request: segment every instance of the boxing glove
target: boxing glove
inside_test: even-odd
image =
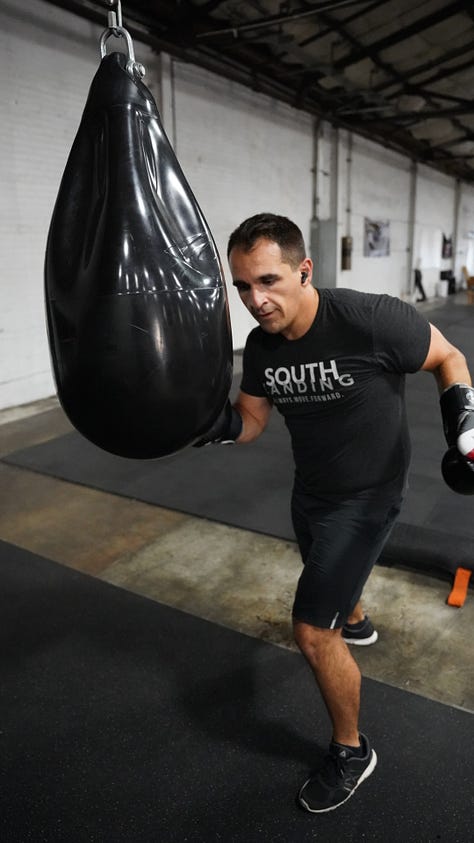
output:
[[[449,449],[442,460],[442,472],[444,480],[451,489],[461,494],[474,494],[474,389],[465,384],[454,384],[443,392],[440,399],[441,410],[445,435]]]
[[[232,406],[228,399],[225,406],[208,432],[202,437],[194,443],[193,447],[201,447],[210,444],[234,444],[238,438],[242,430],[243,423],[240,415],[236,409]]]
[[[443,479],[450,488],[459,494],[474,494],[474,471],[468,465],[466,461],[454,446],[446,452],[443,458],[441,467]]]

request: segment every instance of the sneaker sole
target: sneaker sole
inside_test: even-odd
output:
[[[359,785],[371,775],[377,764],[377,756],[374,750],[371,750],[371,759],[369,764],[362,774],[353,790],[347,795],[347,797],[337,804],[326,808],[314,809],[310,807],[301,795],[302,792],[311,779],[309,779],[305,782],[300,791],[298,797],[299,804],[307,811],[311,813],[323,813],[335,810],[347,802],[359,787]]]
[[[378,634],[375,630],[372,635],[367,638],[363,639],[353,638],[345,638],[344,635],[342,636],[344,641],[348,644],[359,646],[367,646],[375,643],[378,639]]]

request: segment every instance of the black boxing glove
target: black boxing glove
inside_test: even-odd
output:
[[[458,448],[452,447],[445,454],[442,461],[441,468],[443,478],[446,483],[454,492],[465,495],[474,494],[474,471],[468,465],[457,449]]]
[[[443,392],[440,399],[440,403],[445,435],[447,443],[450,447],[442,461],[442,471],[443,477],[448,486],[460,494],[474,494],[474,389],[465,384],[454,384]]]
[[[194,443],[192,447],[202,447],[209,444],[234,444],[236,440],[242,432],[243,423],[240,415],[236,409],[232,406],[228,399],[225,406],[209,431],[201,438]]]

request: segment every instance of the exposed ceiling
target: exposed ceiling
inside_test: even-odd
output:
[[[474,2],[429,0],[312,0],[160,0],[123,0],[121,7],[123,24],[133,36],[162,50],[283,101],[338,126],[371,139],[462,180],[474,183]],[[97,22],[107,24],[107,11],[114,8],[114,0],[47,0]]]

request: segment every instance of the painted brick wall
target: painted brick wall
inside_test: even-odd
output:
[[[234,346],[241,349],[249,331],[256,324],[240,301],[232,285],[226,257],[228,237],[235,227],[250,215],[266,211],[289,216],[300,226],[307,240],[311,207],[312,120],[309,116],[261,95],[257,96],[242,86],[232,83],[192,66],[174,62],[174,105],[176,130],[175,151],[213,233],[220,254],[227,283],[232,323]]]
[[[442,244],[443,234],[447,237],[453,237],[455,225],[455,180],[424,166],[419,166],[418,176],[414,255],[415,263],[419,262],[423,280],[423,286],[428,297],[435,295],[441,271],[451,269],[453,264],[451,259],[446,260],[442,258]]]
[[[463,184],[461,187],[459,224],[458,233],[457,253],[455,257],[456,263],[456,278],[462,278],[462,267],[466,266],[470,275],[474,275],[474,187]]]
[[[53,394],[55,390],[50,365],[43,300],[43,265],[48,228],[61,177],[82,113],[92,79],[99,63],[99,38],[108,21],[104,11],[104,27],[96,27],[41,0],[1,0],[0,8],[0,243],[2,258],[0,285],[0,408],[27,403]],[[140,46],[140,58],[147,66],[147,79],[152,89],[159,90],[157,79],[158,60],[148,48]]]
[[[99,37],[103,27],[96,27],[41,0],[0,0],[0,243],[2,259],[0,286],[0,409],[36,400],[54,393],[47,342],[43,301],[43,262],[48,227],[62,172],[82,114],[89,87],[99,61]],[[145,45],[135,42],[136,58],[147,66],[146,82],[161,107],[164,124],[187,177],[211,227],[229,280],[225,251],[229,232],[246,216],[264,210],[287,214],[300,225],[309,245],[313,198],[313,122],[310,116],[192,66],[154,55]],[[408,267],[409,163],[407,159],[361,139],[354,139],[351,184],[351,232],[354,238],[353,269],[342,273],[338,254],[337,285],[403,295]],[[429,294],[433,294],[441,266],[440,235],[454,233],[455,181],[422,166],[419,171],[415,240]],[[474,188],[463,184],[460,205],[457,268],[466,263],[473,273]],[[391,253],[389,258],[363,258],[363,216],[390,220]],[[323,123],[318,168],[319,217],[328,219],[333,178],[329,127]],[[347,181],[347,134],[339,133],[337,161],[337,231],[339,252],[341,235],[346,233]],[[241,347],[253,322],[228,284],[235,348]]]
[[[409,162],[403,156],[354,136],[351,155],[350,172],[351,187],[348,191],[348,137],[345,131],[340,138],[339,169],[339,204],[338,219],[339,243],[349,224],[353,243],[352,270],[343,271],[339,262],[338,285],[376,293],[387,293],[400,297],[406,288],[409,203]],[[385,221],[389,222],[390,254],[386,257],[364,257],[364,222],[366,218],[375,221]],[[348,222],[346,210],[350,204],[350,220]]]

